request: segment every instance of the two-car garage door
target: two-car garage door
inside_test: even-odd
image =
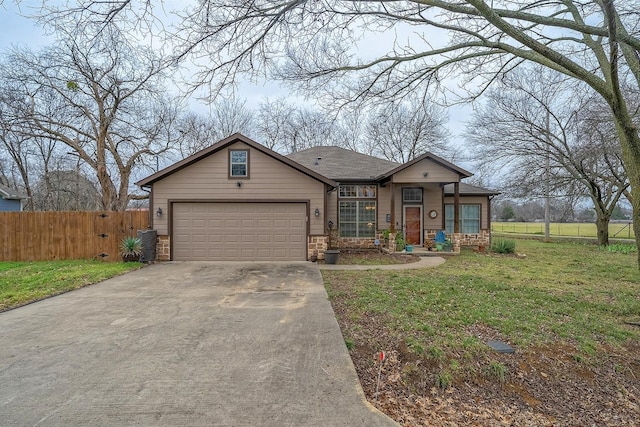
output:
[[[230,261],[241,260],[266,260],[285,261],[306,259],[307,235],[307,203],[232,203],[209,202],[205,203],[173,203],[172,251],[174,260]]]

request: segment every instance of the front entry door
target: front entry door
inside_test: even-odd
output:
[[[421,245],[422,219],[422,206],[404,206],[404,222],[406,241],[407,244],[416,245]]]

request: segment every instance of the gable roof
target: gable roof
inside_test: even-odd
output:
[[[461,195],[473,195],[484,196],[497,195],[501,193],[491,190],[481,187],[461,182],[460,183],[459,191]],[[454,184],[445,184],[444,187],[444,194],[448,196],[454,195]]]
[[[0,197],[1,197],[6,200],[22,200],[27,199],[30,197],[29,196],[17,190],[12,189],[4,185],[0,184]]]
[[[431,160],[452,171],[458,174],[463,178],[469,177],[473,175],[472,173],[451,163],[432,153],[427,152],[412,160],[400,165],[397,167],[385,173],[378,177],[380,179],[386,179],[399,172],[423,160],[427,159]]]
[[[287,157],[325,176],[338,181],[363,181],[374,180],[388,171],[401,166],[397,163],[360,153],[347,149],[335,146],[317,146],[287,155]]]
[[[243,135],[239,133],[236,133],[182,160],[137,182],[136,185],[143,187],[151,185],[156,182],[205,158],[237,142],[241,142],[305,174],[330,186],[335,187],[337,183],[321,174],[308,168],[277,153]]]
[[[451,163],[432,153],[428,152],[406,163],[402,164],[382,159],[343,148],[334,146],[318,146],[287,155],[287,157],[325,176],[337,181],[373,181],[384,180],[401,171],[425,159],[429,159],[458,174],[463,178],[470,177],[472,173]]]

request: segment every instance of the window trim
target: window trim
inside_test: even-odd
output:
[[[346,238],[359,238],[366,239],[375,238],[378,225],[378,193],[379,189],[376,183],[347,183],[343,184],[339,184],[337,194],[338,236]],[[360,202],[366,202],[373,203],[374,211],[373,232],[373,236],[359,236],[359,229],[358,225],[364,223],[364,221],[355,220],[356,228],[355,236],[343,236],[342,233],[340,209],[340,202],[355,202],[356,215],[358,215],[358,209],[360,209]],[[357,189],[358,186],[367,187],[374,187],[375,194],[372,196],[357,197],[358,192]],[[344,186],[354,186],[355,187],[356,196],[341,196],[341,188]],[[361,194],[365,194],[364,190]]]
[[[460,203],[459,206],[460,211],[459,215],[460,227],[460,234],[476,234],[482,232],[482,203]],[[477,219],[474,218],[473,221],[478,221],[478,231],[469,233],[464,231],[464,224],[465,218],[463,218],[462,211],[463,206],[478,206],[478,212],[479,214]],[[444,227],[447,232],[453,233],[453,230],[447,230],[447,222],[449,219],[447,216],[447,206],[452,206],[453,209],[455,209],[455,203],[446,203],[444,209]],[[451,219],[452,223],[456,219]],[[455,222],[453,225],[455,226]]]
[[[239,180],[246,179],[250,179],[250,149],[231,149],[231,148],[227,150],[228,179],[234,179]],[[246,175],[232,175],[232,152],[246,152],[246,163],[234,163],[237,164],[246,164]]]
[[[422,205],[424,201],[424,189],[421,187],[403,187],[402,190],[402,200],[403,204],[418,204]],[[420,192],[420,200],[406,200],[405,197],[405,191],[408,190],[419,190]]]
[[[376,184],[340,184],[338,188],[338,199],[347,199],[351,200],[356,199],[370,200],[373,199],[377,200],[378,188]],[[358,187],[365,187],[373,187],[375,194],[372,196],[358,196]],[[349,187],[347,186],[355,187],[355,191],[356,195],[354,196],[345,196],[341,195],[342,189],[344,187]]]

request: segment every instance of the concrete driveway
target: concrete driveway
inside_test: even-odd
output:
[[[396,424],[366,403],[326,294],[319,271],[313,263],[167,263],[155,265],[85,288],[0,314],[0,424],[26,426],[116,425],[333,426],[384,426]]]

